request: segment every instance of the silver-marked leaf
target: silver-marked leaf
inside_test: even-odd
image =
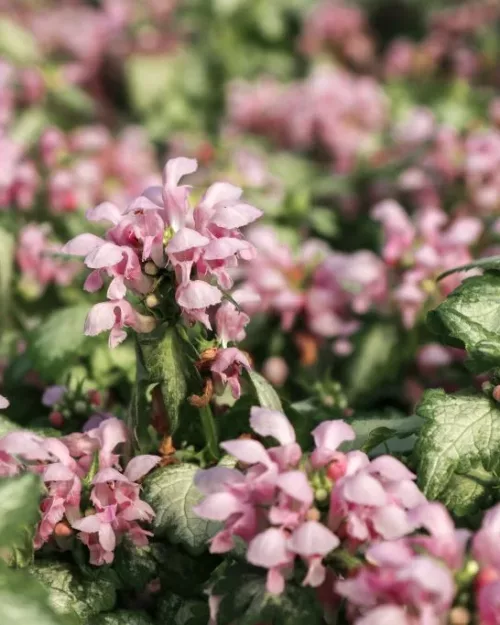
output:
[[[447,396],[442,389],[434,389],[426,392],[423,399],[417,409],[417,413],[424,421],[415,450],[418,480],[423,491],[429,499],[438,499],[446,502],[456,514],[471,512],[480,505],[485,493],[484,486],[493,473],[497,474],[500,469],[500,410],[492,400],[483,395],[471,393],[459,393]],[[477,487],[470,489],[471,482],[477,483]]]
[[[144,497],[157,513],[153,523],[154,534],[159,537],[168,537],[173,544],[181,543],[190,553],[198,554],[207,549],[207,542],[217,529],[218,525],[200,518],[192,510],[202,497],[193,482],[198,467],[191,464],[175,464],[158,469],[145,479],[144,486]]]
[[[283,407],[280,399],[277,393],[271,384],[260,374],[252,370],[251,369],[248,373],[252,384],[255,390],[259,404],[263,407],[279,411],[283,411]]]
[[[49,590],[49,602],[53,609],[60,615],[77,617],[84,622],[100,613],[112,610],[115,604],[116,598],[115,586],[104,576],[96,576],[92,579],[83,577],[76,568],[68,564],[52,561],[38,561],[28,570]]]

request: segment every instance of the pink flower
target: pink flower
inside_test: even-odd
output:
[[[51,254],[61,251],[59,246],[49,242],[48,237],[50,230],[45,224],[41,226],[33,223],[26,226],[21,230],[16,251],[16,259],[22,274],[22,281],[30,290],[35,289],[39,295],[52,283],[63,286],[69,285],[79,270],[76,263],[62,260]]]
[[[4,396],[0,395],[0,409],[2,409],[2,410],[8,407],[9,406],[9,402]]]
[[[122,342],[127,337],[124,327],[130,327],[134,329],[138,332],[149,332],[153,330],[155,326],[155,318],[139,315],[127,300],[118,300],[100,303],[93,306],[90,311],[85,322],[84,333],[89,336],[94,336],[104,331],[110,330],[109,343],[110,347],[115,347]]]
[[[221,341],[223,347],[226,348],[228,343],[232,341],[237,342],[242,341],[245,337],[245,326],[249,323],[250,318],[247,314],[236,308],[234,304],[228,301],[224,301],[217,310],[215,317],[216,332]]]
[[[211,551],[221,553],[232,549],[234,536],[239,536],[248,543],[247,559],[252,564],[268,569],[267,590],[277,595],[283,591],[286,577],[292,572],[296,557],[300,557],[308,566],[308,573],[303,581],[303,585],[320,586],[325,578],[325,569],[322,563],[323,558],[338,546],[340,541],[329,528],[308,517],[310,510],[317,514],[317,510],[313,508],[314,492],[309,481],[308,463],[301,463],[302,451],[297,443],[294,430],[287,418],[280,412],[263,408],[252,408],[250,423],[253,430],[262,437],[275,439],[280,445],[266,449],[259,441],[240,439],[226,442],[221,445],[225,451],[247,466],[244,472],[224,467],[215,467],[198,473],[194,482],[205,497],[193,510],[203,518],[224,522],[224,526],[211,540]]]
[[[331,493],[328,525],[335,532],[342,524],[349,539],[357,543],[362,543],[374,538],[395,539],[409,534],[414,528],[414,523],[408,511],[425,502],[425,498],[414,483],[415,476],[404,465],[391,456],[381,456],[370,462],[367,456],[361,452],[348,452],[347,457],[347,464],[344,477],[337,481]]]
[[[245,354],[235,347],[231,347],[218,350],[215,358],[210,368],[216,387],[223,387],[228,384],[235,399],[239,399],[241,392],[240,377],[242,368],[251,369],[251,365]]]

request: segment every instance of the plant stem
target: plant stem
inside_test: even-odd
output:
[[[217,430],[213,414],[210,406],[208,405],[200,408],[201,421],[206,443],[206,449],[211,460],[219,460],[219,451]]]

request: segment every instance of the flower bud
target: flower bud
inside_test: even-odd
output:
[[[151,293],[146,297],[145,302],[147,307],[152,309],[153,308],[157,307],[159,304],[159,300],[157,296],[153,293]]]
[[[137,325],[136,330],[140,333],[148,333],[152,331],[156,327],[157,323],[155,318],[151,316],[142,315],[137,312]]]
[[[324,488],[320,488],[315,491],[315,499],[319,502],[325,502],[329,495],[328,491]]]
[[[76,402],[75,401],[74,409],[76,413],[81,414],[85,414],[87,411],[87,406],[86,402],[80,400]]]
[[[283,358],[274,356],[269,358],[264,362],[263,369],[263,373],[270,383],[279,386],[283,385],[287,378],[289,373],[288,366]]]
[[[313,507],[314,508],[309,509],[306,515],[307,519],[309,520],[316,521],[320,521],[321,516],[320,512],[317,508]]]
[[[336,452],[334,458],[327,468],[327,474],[328,478],[335,482],[336,481],[345,475],[346,470],[347,466],[347,457],[341,452]]]
[[[97,406],[101,405],[102,399],[100,392],[96,390],[90,390],[87,394],[88,399],[89,401],[92,405]]]
[[[498,402],[500,402],[500,385],[496,385],[498,386],[495,386],[492,392],[493,399]]]
[[[52,426],[59,429],[63,427],[64,423],[64,419],[63,415],[59,412],[55,411],[50,413],[49,417],[49,421]]]
[[[471,620],[471,616],[469,611],[465,607],[459,606],[455,606],[450,612],[449,617],[449,621],[450,625],[468,625]]]
[[[155,276],[159,273],[159,268],[157,266],[153,261],[149,260],[144,265],[144,273],[149,276]]]
[[[62,521],[62,522],[57,523],[54,529],[54,534],[58,537],[67,537],[71,536],[74,532],[73,530],[66,521]]]

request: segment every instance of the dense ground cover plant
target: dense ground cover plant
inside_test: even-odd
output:
[[[500,408],[500,262],[498,254],[500,195],[500,109],[497,71],[499,7],[493,0],[443,4],[396,0],[357,2],[297,0],[40,2],[22,2],[0,4],[0,614],[5,623],[104,625],[258,625],[301,623],[312,625],[493,625],[500,623],[499,490]]]

